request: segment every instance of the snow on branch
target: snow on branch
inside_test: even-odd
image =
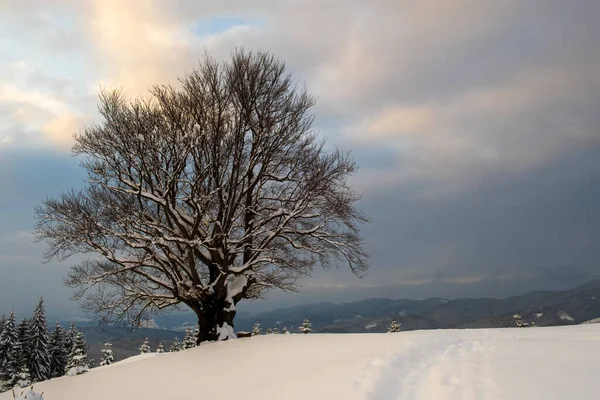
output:
[[[328,267],[344,262],[358,277],[366,273],[368,255],[364,250],[358,227],[369,220],[354,206],[359,197],[346,182],[358,168],[348,153],[338,150],[328,153],[312,129],[314,98],[298,85],[285,69],[285,64],[268,53],[237,50],[227,62],[219,63],[207,55],[198,68],[182,78],[178,87],[164,86],[152,88],[152,100],[129,100],[120,92],[102,92],[99,109],[104,121],[75,136],[74,154],[84,157],[82,165],[88,172],[87,186],[78,191],[68,191],[36,208],[36,237],[48,243],[45,259],[63,259],[83,253],[90,257],[72,268],[67,281],[86,307],[108,318],[125,318],[138,322],[143,315],[184,303],[198,315],[200,325],[199,340],[233,337],[233,320],[236,302],[256,297],[273,288],[296,290],[298,281],[318,265]]]

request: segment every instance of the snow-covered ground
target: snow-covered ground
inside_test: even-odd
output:
[[[598,371],[600,367],[600,325],[580,325],[571,327],[419,331],[384,334],[352,334],[270,335],[209,344],[177,353],[138,357],[106,367],[94,369],[83,375],[59,378],[35,385],[35,391],[44,391],[44,400],[84,400],[257,399],[429,399],[598,399]],[[11,393],[0,394],[0,400],[11,399]]]

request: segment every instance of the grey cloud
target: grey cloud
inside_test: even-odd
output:
[[[573,282],[581,283],[589,281],[593,279],[597,279],[599,276],[595,268],[585,269],[581,269],[574,266],[560,265],[540,267],[536,270],[540,276],[545,278],[552,282],[561,283],[565,285],[573,284]]]
[[[94,114],[90,84],[101,78],[114,78],[128,67],[133,75],[155,67],[167,82],[195,65],[205,46],[219,58],[226,57],[234,45],[273,50],[318,97],[316,126],[333,144],[352,150],[362,169],[352,183],[365,192],[361,205],[374,222],[363,229],[368,248],[373,256],[371,273],[358,282],[344,269],[316,273],[299,294],[271,293],[265,302],[249,307],[271,307],[280,303],[320,300],[349,300],[369,296],[407,297],[487,295],[500,296],[536,289],[565,287],[597,276],[600,183],[599,176],[600,129],[599,31],[600,4],[595,0],[503,1],[386,1],[337,3],[312,0],[307,2],[197,2],[178,0],[163,8],[165,2],[149,2],[139,15],[160,27],[161,18],[187,35],[200,19],[233,16],[259,25],[234,29],[207,37],[185,36],[187,42],[166,48],[152,43],[152,51],[139,53],[139,62],[121,66],[91,35],[96,3],[69,1],[44,3],[43,11],[29,14],[25,9],[42,4],[31,0],[10,7],[20,9],[1,19],[3,37],[21,34],[23,25],[37,27],[22,34],[27,45],[13,56],[35,52],[33,74],[16,76],[27,89],[39,88],[90,115]],[[5,191],[0,194],[4,234],[30,229],[32,207],[42,198],[79,184],[81,177],[72,159],[49,159],[41,154],[12,154],[0,153],[0,183]],[[388,136],[375,137],[369,125],[396,109],[430,110],[432,120],[401,133],[393,122]],[[66,266],[48,265],[37,281],[32,270],[1,260],[0,264],[20,286],[35,281],[31,291],[43,290],[43,279],[58,284]],[[73,81],[67,80],[68,72],[46,71],[39,60],[51,56],[63,61],[73,56]],[[0,128],[19,137],[36,134],[21,125],[4,123]],[[14,246],[7,240],[0,251],[34,255],[27,245]],[[17,106],[0,107],[0,119],[8,122]],[[66,304],[68,289],[60,288],[50,297]],[[65,28],[55,18],[64,11]],[[11,296],[0,298],[0,305],[10,300]]]
[[[5,314],[13,310],[21,317],[29,315],[39,297],[44,297],[48,309],[53,317],[65,317],[79,314],[77,304],[68,301],[71,295],[63,284],[63,278],[68,270],[70,263],[62,263],[52,262],[48,264],[41,263],[44,244],[38,243],[33,243],[33,238],[29,231],[6,231],[6,224],[3,228],[4,233],[0,237],[0,314]]]
[[[63,279],[69,268],[71,261],[42,264],[43,243],[34,243],[31,233],[34,227],[33,208],[48,196],[55,196],[64,190],[81,185],[84,175],[77,165],[79,160],[60,154],[51,155],[45,152],[27,152],[0,150],[0,217],[2,221],[0,225],[0,314],[9,312],[12,308],[21,316],[29,315],[40,295],[45,298],[48,311],[52,318],[67,317],[79,314],[77,304],[69,301],[71,293],[63,284]]]
[[[536,167],[564,153],[591,145],[597,146],[599,122],[596,110],[599,103],[600,81],[595,71],[600,68],[599,45],[595,38],[600,32],[594,21],[600,16],[597,2],[582,0],[568,3],[557,1],[508,1],[480,2],[465,0],[457,2],[404,2],[376,1],[368,4],[356,2],[343,7],[321,2],[291,2],[260,8],[267,21],[264,27],[250,33],[240,31],[210,42],[210,49],[222,56],[234,45],[271,49],[288,62],[301,79],[305,79],[319,98],[316,123],[334,140],[343,140],[343,131],[349,129],[360,137],[353,145],[394,148],[397,154],[395,168],[374,168],[373,175],[388,175],[387,183],[423,183],[430,186],[443,186],[450,178],[457,187],[485,177],[487,173],[505,169],[524,170]],[[401,107],[423,107],[432,110],[433,120],[429,128],[381,139],[372,138],[363,121],[379,118],[381,112],[394,105]],[[240,2],[232,2],[223,7],[180,2],[180,13],[173,16],[189,23],[200,15],[215,13],[249,15],[257,9]]]
[[[597,231],[600,221],[599,207],[596,200],[600,193],[600,182],[597,174],[600,164],[596,159],[597,150],[576,152],[544,168],[518,176],[503,174],[492,176],[459,195],[446,199],[431,200],[411,199],[402,188],[390,188],[387,193],[371,197],[365,196],[365,208],[371,212],[374,223],[365,229],[373,256],[373,274],[378,274],[378,266],[385,266],[386,278],[394,274],[422,274],[427,276],[440,269],[457,276],[481,276],[485,278],[513,274],[525,277],[536,273],[537,268],[558,265],[573,265],[581,269],[595,270],[600,252]]]
[[[314,278],[306,282],[306,287],[295,294],[270,293],[266,300],[241,306],[247,311],[264,310],[297,303],[320,301],[351,301],[369,297],[410,298],[443,297],[501,297],[521,294],[534,290],[563,290],[599,278],[600,239],[600,162],[595,148],[570,153],[541,168],[517,175],[504,173],[494,175],[456,196],[425,200],[413,197],[404,187],[389,187],[384,191],[365,194],[361,205],[374,221],[363,229],[368,251],[372,254],[371,269],[365,279],[357,280],[343,269],[316,273]]]
[[[397,150],[396,169],[376,169],[375,173],[387,173],[394,182],[431,180],[433,186],[450,176],[459,176],[468,183],[487,169],[510,168],[526,169],[539,164],[561,152],[563,143],[581,147],[597,136],[598,123],[595,111],[599,84],[595,71],[600,67],[595,20],[598,15],[598,4],[588,0],[567,3],[556,1],[498,1],[481,3],[471,0],[449,3],[441,1],[414,2],[400,1],[351,2],[342,7],[332,2],[260,2],[249,5],[241,1],[207,4],[180,0],[167,8],[160,2],[138,5],[140,18],[161,28],[161,18],[171,27],[177,27],[189,42],[166,49],[150,42],[153,52],[141,52],[140,48],[118,49],[127,64],[129,55],[137,54],[143,62],[123,66],[113,60],[101,43],[91,43],[98,53],[90,58],[98,61],[97,71],[126,72],[127,77],[138,72],[122,70],[128,66],[145,72],[149,65],[165,74],[164,79],[171,80],[193,66],[205,46],[219,57],[225,57],[233,46],[270,49],[287,62],[301,80],[305,80],[319,97],[316,125],[335,140],[343,140],[341,128],[359,130],[366,119],[375,118],[390,105],[424,107],[432,109],[434,125],[426,130],[389,138],[389,145],[373,138],[374,146],[389,146]],[[231,17],[251,23],[262,21],[253,29],[233,29],[210,37],[192,38],[193,25],[212,17]],[[80,17],[82,37],[90,39],[101,2],[84,7],[65,0],[52,9],[67,9]],[[142,43],[148,39],[142,35],[131,44]]]

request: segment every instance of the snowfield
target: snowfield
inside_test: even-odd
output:
[[[600,367],[600,325],[581,325],[569,327],[417,331],[388,334],[349,334],[271,335],[207,344],[181,352],[139,356],[73,377],[62,377],[34,385],[36,392],[44,392],[43,400],[113,400],[228,399],[403,399],[467,399],[598,399],[598,371]],[[0,400],[12,399],[11,393],[2,393]]]

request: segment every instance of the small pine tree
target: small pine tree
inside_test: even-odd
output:
[[[18,339],[21,344],[23,356],[26,364],[30,372],[33,361],[31,350],[31,331],[30,333],[31,322],[24,318],[23,318],[17,327]]]
[[[148,338],[146,337],[143,342],[139,349],[141,355],[142,354],[146,354],[151,352],[150,346],[149,345]]]
[[[18,338],[18,334],[15,323],[15,315],[12,310],[4,324],[3,329],[0,335],[0,382],[2,382],[2,389],[6,389],[12,387],[11,383],[20,370],[17,360],[15,358],[15,354],[14,350],[17,345],[19,347],[18,351],[21,351]]]
[[[69,329],[66,333],[65,338],[65,351],[67,355],[70,354],[71,350],[72,350],[73,344],[78,333],[76,326],[74,321],[72,321]]]
[[[522,328],[527,326],[527,324],[523,322],[521,315],[519,313],[515,313],[513,316],[514,323],[514,327]]]
[[[40,300],[34,311],[34,313],[30,327],[30,371],[34,381],[41,381],[49,379],[51,376],[50,370],[49,341],[48,331],[43,303],[43,299]]]
[[[110,342],[106,342],[102,350],[102,358],[99,366],[103,366],[112,364],[114,360],[114,357],[112,348],[112,344]]]
[[[31,376],[27,364],[27,360],[21,342],[17,339],[9,351],[8,360],[5,366],[5,373],[4,384],[5,388],[22,387],[29,385],[31,382]]]
[[[191,329],[187,328],[185,332],[185,335],[182,347],[183,350],[191,348],[196,347],[196,338],[193,334]]]
[[[284,326],[282,330],[282,333],[285,334],[290,334],[290,333],[286,326]]]
[[[84,373],[88,371],[90,367],[87,354],[87,346],[83,335],[81,332],[77,332],[74,339],[72,349],[68,357],[66,368],[66,374],[70,376]]]
[[[31,376],[28,368],[25,362],[22,363],[21,369],[19,373],[16,378],[17,378],[14,386],[18,386],[18,387],[22,388],[30,386],[32,382],[31,380]]]
[[[272,333],[274,334],[278,334],[280,333],[278,328],[276,326],[274,329],[273,327]]]
[[[27,387],[32,383],[32,379],[29,367],[30,362],[29,358],[31,355],[29,348],[26,344],[29,339],[28,335],[29,333],[28,326],[29,328],[29,322],[24,319],[20,324],[17,330],[19,336],[15,345],[11,350],[11,354],[8,355],[14,362],[12,370],[17,372],[16,375],[13,375],[9,382],[12,387]]]
[[[261,329],[260,324],[257,320],[253,325],[252,336],[257,336],[262,334],[262,330]]]
[[[177,337],[172,341],[172,342],[169,349],[170,352],[177,352],[182,350],[182,345],[179,341]]]
[[[400,325],[397,321],[393,320],[390,325],[388,329],[388,333],[393,333],[402,331],[401,330],[401,323]]]
[[[156,353],[164,353],[164,349],[162,344],[163,343],[159,342],[156,350]]]
[[[54,330],[50,336],[49,352],[50,354],[50,365],[51,377],[59,377],[64,375],[67,361],[68,353],[65,346],[66,333],[62,326],[57,322]]]
[[[19,330],[15,325],[14,313],[12,313],[6,322],[1,336],[3,336],[1,339],[7,351],[3,366],[0,369],[0,390],[7,390],[14,387],[23,387],[31,383],[31,378],[28,367],[27,357],[23,347],[23,343],[19,337]],[[26,334],[27,330],[23,331]],[[25,340],[27,340],[26,335]]]
[[[302,333],[307,334],[312,333],[312,325],[308,318],[305,318],[302,325],[299,328]]]
[[[273,332],[272,328],[267,328],[266,333],[267,334],[273,334]]]

